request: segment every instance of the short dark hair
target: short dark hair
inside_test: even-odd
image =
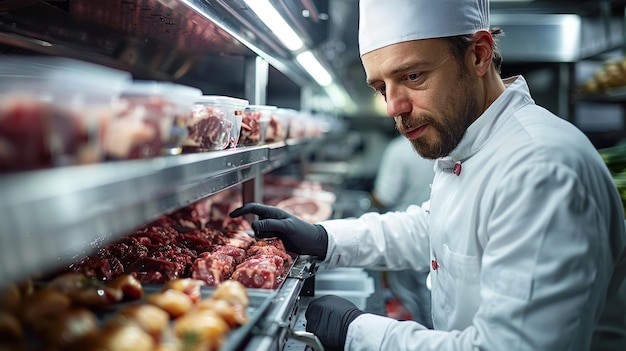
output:
[[[446,38],[451,45],[452,54],[455,58],[460,59],[462,58],[469,47],[472,43],[472,35],[461,35]],[[501,53],[497,44],[497,37],[504,35],[504,32],[498,27],[490,29],[490,32],[493,38],[493,50],[492,61],[498,73],[501,73],[501,67],[503,60]]]

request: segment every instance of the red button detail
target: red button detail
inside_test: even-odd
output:
[[[437,270],[439,266],[437,261],[436,260],[432,260],[431,263],[433,270]]]
[[[456,162],[453,169],[453,173],[458,176],[460,175],[462,168],[461,164],[460,162]]]

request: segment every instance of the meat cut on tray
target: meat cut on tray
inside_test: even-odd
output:
[[[279,239],[255,239],[244,231],[251,226],[241,218],[231,219],[223,213],[231,208],[221,208],[217,205],[200,202],[169,215],[166,215],[98,249],[95,253],[73,263],[69,267],[70,271],[81,273],[101,281],[110,281],[123,274],[130,274],[144,284],[162,284],[180,278],[191,278],[203,281],[208,287],[214,287],[230,279],[236,280],[249,288],[274,289],[278,288],[287,275],[295,256],[287,252]]]

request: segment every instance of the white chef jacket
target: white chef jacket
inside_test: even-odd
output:
[[[415,150],[411,142],[405,136],[398,136],[391,140],[383,153],[381,161],[374,185],[373,191],[377,199],[388,209],[393,211],[404,210],[411,204],[420,204],[427,200],[430,196],[430,185],[434,176],[433,165],[435,161],[422,158]]]
[[[329,234],[327,257],[320,267],[356,266],[385,269],[424,269],[429,265],[432,279],[432,313],[435,330],[428,330],[413,321],[399,321],[371,314],[361,315],[349,325],[345,350],[590,350],[624,350],[626,301],[619,288],[626,274],[624,215],[618,193],[603,161],[593,146],[581,132],[569,123],[534,104],[525,80],[520,76],[505,81],[507,89],[469,128],[458,146],[449,157],[438,160],[429,204],[409,207],[406,212],[368,213],[359,218],[321,222]],[[460,162],[461,171],[457,176],[452,170],[455,162]],[[597,346],[610,341],[610,336],[617,337],[611,346]]]

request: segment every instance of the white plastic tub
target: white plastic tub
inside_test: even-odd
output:
[[[318,272],[315,277],[315,296],[320,297],[326,295],[336,295],[347,299],[354,303],[360,309],[366,309],[367,298],[374,292],[374,280],[362,269],[348,268],[344,269],[340,269]]]

